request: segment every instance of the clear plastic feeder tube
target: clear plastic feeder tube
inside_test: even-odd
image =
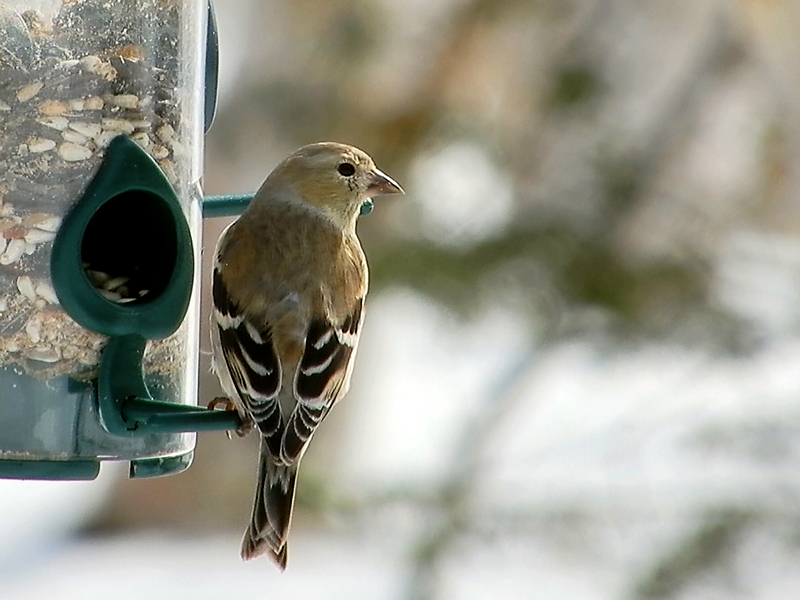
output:
[[[201,225],[199,187],[202,159],[204,65],[207,3],[196,0],[4,0],[0,5],[0,391],[0,459],[39,460],[117,459],[132,460],[185,456],[194,446],[193,433],[119,437],[106,432],[97,417],[92,387],[107,338],[76,323],[60,306],[49,271],[53,241],[64,218],[97,172],[109,143],[118,135],[128,136],[155,160],[174,188],[192,235],[198,270]],[[147,217],[119,219],[110,211],[91,226],[102,243],[85,243],[81,254],[85,276],[108,303],[145,303],[154,290],[151,268],[119,257],[152,255],[153,229]],[[149,341],[143,364],[145,380],[154,399],[195,404],[198,337],[198,302],[195,288],[186,318],[176,333],[165,339]]]

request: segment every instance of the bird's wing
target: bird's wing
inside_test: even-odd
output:
[[[314,431],[338,399],[347,392],[355,354],[357,348],[363,316],[363,298],[359,298],[349,316],[341,323],[335,324],[323,318],[311,321],[307,334],[304,351],[295,375],[294,392],[297,403],[286,425],[281,445],[281,460],[286,464],[292,464],[301,456]]]
[[[226,394],[239,396],[231,398],[235,404],[238,399],[244,412],[252,419],[266,441],[273,455],[279,457],[281,434],[284,425],[279,406],[278,397],[282,382],[281,364],[273,344],[271,331],[268,325],[247,318],[229,294],[219,268],[214,268],[212,283],[214,343],[219,345],[214,354],[221,353],[224,363],[215,365],[215,369],[219,375]]]

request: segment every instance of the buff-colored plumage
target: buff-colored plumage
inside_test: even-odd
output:
[[[313,433],[333,405],[347,392],[363,316],[363,303],[368,287],[367,264],[354,228],[363,202],[372,195],[402,192],[400,186],[376,168],[370,156],[355,148],[334,142],[306,145],[279,164],[267,178],[246,212],[221,235],[216,251],[213,281],[214,307],[212,329],[213,365],[224,391],[245,420],[253,422],[262,439],[253,516],[241,548],[244,560],[267,553],[284,569],[297,469]]]

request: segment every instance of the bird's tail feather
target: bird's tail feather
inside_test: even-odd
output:
[[[287,540],[292,514],[296,482],[297,464],[290,466],[278,465],[274,463],[263,441],[259,459],[258,478],[251,522],[244,536],[241,551],[242,560],[248,560],[264,554],[269,554],[282,570],[286,568],[287,554]]]

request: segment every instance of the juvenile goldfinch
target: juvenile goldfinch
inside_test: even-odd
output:
[[[212,287],[213,302],[212,325],[213,368],[223,389],[246,423],[251,421],[261,438],[257,484],[251,522],[242,542],[241,555],[245,561],[267,552],[283,570],[287,562],[287,542],[299,463],[316,428],[348,389],[364,314],[363,305],[368,286],[367,262],[356,234],[356,222],[363,203],[373,195],[403,193],[401,186],[377,168],[367,153],[350,146],[329,142],[306,145],[280,163],[270,174],[245,212],[223,232],[216,247]]]

